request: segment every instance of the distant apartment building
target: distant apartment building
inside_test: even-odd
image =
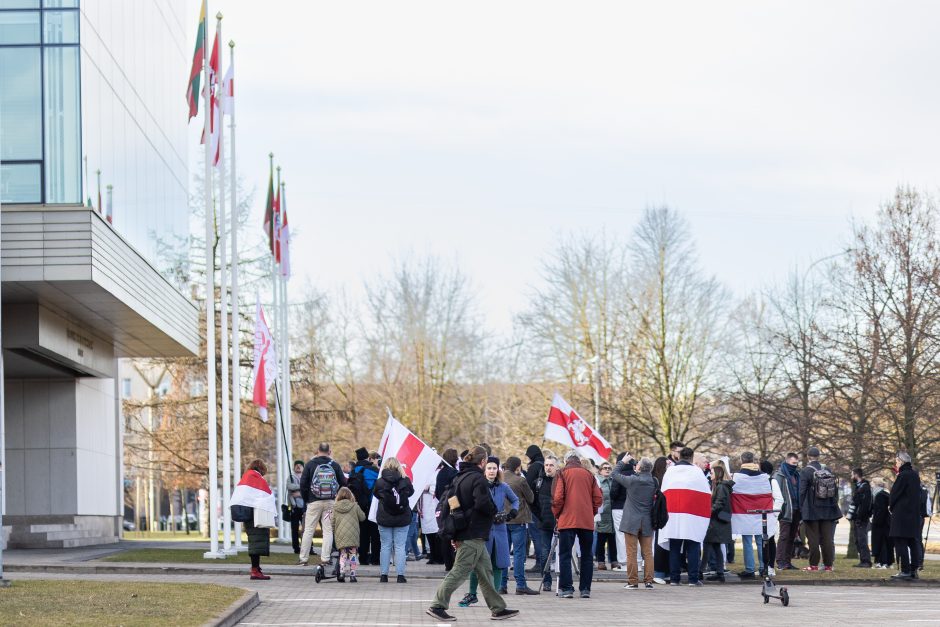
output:
[[[185,26],[188,3],[111,0],[0,0],[0,200],[2,211],[2,307],[6,434],[4,526],[12,547],[72,546],[117,541],[123,512],[120,358],[187,356],[199,352],[198,309],[181,290],[188,244],[188,174],[185,90],[193,44]],[[114,219],[105,219],[109,205]]]

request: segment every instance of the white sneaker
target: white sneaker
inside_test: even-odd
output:
[[[623,565],[619,565],[619,563],[616,567],[612,567],[611,570],[618,571],[625,571],[626,569]]]
[[[771,566],[768,570],[768,574],[770,577],[774,577],[776,574],[775,569],[772,567]]]
[[[654,577],[653,582],[660,585],[666,585],[667,582],[663,579],[662,578]]]

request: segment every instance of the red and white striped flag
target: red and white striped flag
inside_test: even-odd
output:
[[[260,473],[254,470],[247,470],[233,491],[230,501],[230,505],[238,505],[255,508],[271,512],[276,514],[276,507],[275,498],[269,485]]]
[[[739,535],[762,535],[762,519],[760,514],[749,514],[748,511],[759,509],[773,509],[773,499],[769,476],[764,473],[752,475],[739,472],[733,474],[732,478],[734,482],[731,498],[732,514],[732,534]],[[768,537],[774,536],[778,529],[777,514],[771,513],[766,515],[768,520]]]
[[[389,457],[395,457],[400,462],[405,473],[410,479],[414,487],[414,493],[409,499],[409,507],[413,508],[426,488],[435,480],[437,468],[444,461],[435,451],[416,436],[406,427],[392,416],[390,410],[378,451],[384,462]],[[368,516],[371,521],[376,521],[378,499],[373,499]]]
[[[681,539],[702,542],[707,531],[711,515],[711,493],[709,483],[701,469],[694,465],[678,464],[668,468],[663,478],[661,489],[665,497],[669,516],[666,526],[659,531],[659,545],[668,549],[669,539]]]
[[[267,392],[270,386],[278,377],[278,361],[275,346],[272,335],[268,326],[259,299],[257,303],[253,363],[253,378],[254,382],[253,395],[253,402],[259,409],[259,414],[262,420],[266,422],[268,417],[267,402]]]
[[[280,212],[281,220],[278,236],[279,269],[282,277],[289,279],[291,275],[290,260],[290,234],[288,222],[286,196],[286,186],[278,203]]]
[[[599,464],[608,459],[612,450],[611,445],[573,410],[571,406],[556,392],[553,398],[545,429],[544,439],[554,441],[573,448],[580,454],[590,458]]]

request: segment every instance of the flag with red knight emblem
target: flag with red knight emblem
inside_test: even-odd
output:
[[[572,407],[556,392],[553,399],[546,425],[544,439],[558,442],[575,450],[580,454],[588,457],[598,463],[608,460],[612,450],[611,445],[596,431],[574,411]]]
[[[398,459],[405,473],[410,479],[414,487],[414,493],[409,499],[409,507],[413,508],[426,488],[431,486],[436,477],[437,468],[444,461],[439,455],[393,416],[389,410],[387,422],[378,450],[384,463],[390,456]],[[368,516],[369,520],[376,522],[378,499],[373,499]]]

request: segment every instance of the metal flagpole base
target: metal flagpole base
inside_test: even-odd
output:
[[[225,559],[226,555],[220,551],[218,552],[207,551],[203,555],[204,559]]]

